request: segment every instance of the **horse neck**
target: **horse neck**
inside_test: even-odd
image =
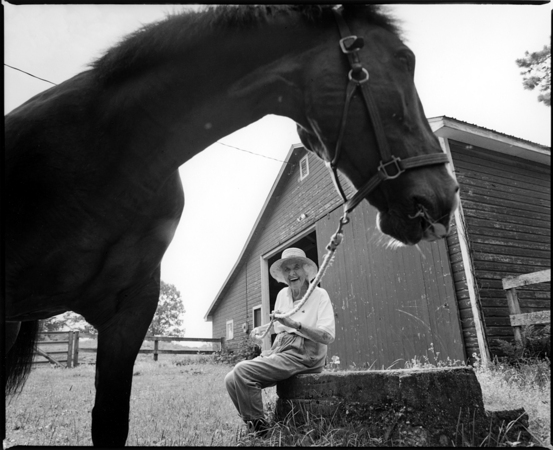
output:
[[[125,139],[122,147],[144,162],[143,167],[148,173],[147,179],[162,178],[192,157],[219,139],[269,114],[287,116],[298,122],[303,121],[301,80],[302,56],[317,43],[318,36],[304,24],[300,26],[287,26],[275,24],[245,31],[229,31],[226,37],[205,38],[202,46],[190,49],[185,57],[175,60],[159,61],[156,66],[117,84],[116,88],[106,91],[109,112],[105,116],[110,127],[117,132],[118,140]]]

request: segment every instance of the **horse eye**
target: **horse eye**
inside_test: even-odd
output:
[[[402,50],[398,52],[397,52],[395,56],[405,67],[405,68],[411,72],[414,70],[415,64],[415,59],[414,55],[411,51],[407,50]]]

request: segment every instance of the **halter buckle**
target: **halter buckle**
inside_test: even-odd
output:
[[[401,159],[396,157],[392,155],[392,160],[386,163],[380,162],[378,169],[382,174],[384,176],[384,180],[393,179],[397,178],[400,175],[406,170],[400,167]],[[386,168],[391,165],[394,166],[397,173],[391,175],[388,173]]]
[[[360,50],[364,45],[364,39],[355,35],[351,35],[340,39],[339,44],[341,49],[343,53],[348,54],[354,53]]]

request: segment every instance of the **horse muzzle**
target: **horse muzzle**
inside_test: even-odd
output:
[[[411,195],[408,208],[399,206],[378,214],[377,223],[379,230],[405,245],[413,245],[421,241],[433,242],[448,237],[451,219],[459,203],[458,183],[452,182],[448,189],[441,190],[438,195]]]
[[[429,241],[435,241],[446,237],[449,233],[450,221],[450,214],[437,220],[434,220],[423,205],[419,204],[417,213],[413,215],[409,215],[408,218],[414,220],[419,219],[421,229],[422,229],[422,240]]]
[[[446,237],[449,233],[449,215],[447,220],[435,221],[424,217],[400,216],[396,214],[388,213],[379,213],[377,217],[377,226],[380,231],[385,234],[404,245],[414,245],[421,241],[426,241],[433,242]]]

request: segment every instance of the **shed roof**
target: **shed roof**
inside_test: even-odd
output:
[[[435,136],[449,138],[502,153],[545,164],[550,166],[551,148],[546,146],[455,119],[445,116],[438,116],[427,119]],[[211,321],[213,314],[221,300],[227,286],[239,267],[243,257],[247,250],[271,200],[281,181],[286,167],[306,148],[301,144],[295,144],[291,146],[257,219],[236,262],[204,316],[204,320]]]
[[[551,153],[550,147],[539,144],[462,121],[445,116],[440,116],[427,119],[433,131],[436,136],[448,138],[488,149],[494,151],[538,162],[543,164],[550,165]]]

